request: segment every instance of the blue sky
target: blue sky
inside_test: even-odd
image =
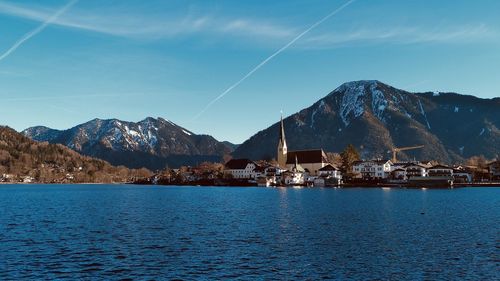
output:
[[[288,116],[322,98],[345,81],[375,79],[409,91],[452,91],[487,98],[500,96],[500,16],[500,1],[409,1],[356,0],[305,34],[204,111],[207,105],[255,67],[321,19],[348,2],[344,0],[270,1],[144,1],[134,0],[26,1],[0,0],[0,97],[3,101],[0,123],[21,130],[37,124],[62,129],[96,118],[116,118],[137,122],[148,116],[166,118],[194,132],[210,134],[219,139],[239,143],[278,120],[281,109]]]

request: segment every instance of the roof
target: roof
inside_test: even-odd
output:
[[[327,165],[317,171],[335,171],[339,170],[339,169],[330,164]]]
[[[490,166],[495,166],[500,165],[500,160],[496,160],[496,161],[491,162],[486,165]]]
[[[314,150],[309,150],[293,151],[289,151],[287,154],[287,160],[286,164],[295,164],[296,158],[299,164],[312,163],[323,163],[328,162],[327,159],[326,155],[322,149],[318,149]]]
[[[245,169],[248,164],[252,163],[256,164],[254,162],[248,159],[232,159],[225,164],[225,167],[228,169],[233,169],[231,170],[238,169]]]
[[[380,165],[381,165],[385,164],[391,160],[388,159],[380,159],[376,160],[371,160],[374,162]]]
[[[405,168],[415,166],[426,169],[427,167],[421,164],[417,164],[411,163],[413,164],[409,164],[404,166]]]
[[[261,166],[255,166],[257,167],[253,170],[256,172],[264,172],[265,171],[265,167]]]
[[[385,164],[389,161],[391,161],[387,159],[383,160],[377,159],[375,160],[361,160],[355,161],[354,160],[353,165],[357,165],[368,162],[372,162],[376,164],[381,165]]]
[[[399,168],[394,170],[393,171],[393,172],[397,172],[397,171],[401,172],[405,172],[407,170]]]
[[[408,161],[406,162],[398,162],[392,164],[395,166],[405,166],[410,164],[414,164],[415,162]]]
[[[436,166],[432,166],[432,167],[428,169],[454,169],[450,167],[449,166],[441,165],[434,165]]]

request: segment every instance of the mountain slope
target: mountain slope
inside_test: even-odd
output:
[[[144,171],[130,170],[124,167],[114,167],[104,161],[80,155],[76,152],[62,145],[52,144],[45,142],[36,142],[7,127],[0,127],[0,178],[4,181],[17,181],[21,180],[25,177],[31,177],[37,182],[47,183],[52,182],[124,182],[135,176],[148,176],[150,172]]]
[[[47,141],[51,143],[60,143],[83,154],[103,159],[115,165],[122,165],[132,168],[145,167],[151,169],[161,169],[166,166],[175,167],[183,165],[193,165],[205,161],[220,161],[224,155],[232,152],[231,147],[207,135],[197,135],[167,120],[160,118],[156,119],[149,117],[139,122],[128,122],[115,119],[104,120],[95,119],[67,130],[60,131],[42,127],[34,127],[24,130],[23,134],[37,141]]]
[[[328,151],[340,151],[351,142],[361,151],[362,158],[390,157],[388,151],[393,147],[403,147],[423,144],[425,148],[397,154],[400,159],[434,159],[449,163],[460,161],[474,155],[483,155],[491,159],[500,152],[500,98],[484,99],[452,93],[412,93],[397,89],[378,81],[356,81],[345,83],[311,106],[288,117],[284,121],[289,149],[323,148]],[[275,157],[279,128],[277,123],[253,136],[238,147],[233,154],[236,157],[247,157],[252,159],[271,158]]]

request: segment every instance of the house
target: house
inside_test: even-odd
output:
[[[342,176],[340,170],[336,167],[330,164],[327,164],[326,166],[318,170],[318,176],[311,179],[311,182],[313,182],[313,185],[322,187],[325,186],[339,186],[342,182]]]
[[[435,165],[428,169],[427,172],[429,177],[452,177],[453,175],[453,168],[443,165]]]
[[[413,164],[409,164],[404,167],[406,171],[406,176],[407,178],[418,177],[424,177],[428,176],[428,174],[427,167],[422,164],[417,163]]]
[[[372,179],[384,179],[389,177],[391,170],[392,162],[389,160],[370,160],[366,161],[362,160],[363,161],[355,161],[353,164],[353,173],[356,174],[355,178]]]
[[[262,167],[263,171],[263,172],[259,174],[255,174],[257,175],[257,182],[259,186],[272,186],[279,185],[282,181],[282,174],[287,170],[283,170],[277,166],[268,165],[270,166]]]
[[[473,175],[472,177],[472,172],[465,168],[466,167],[459,166],[453,168],[453,178],[455,183],[459,182],[462,183],[471,183],[472,181]]]
[[[24,183],[31,183],[35,181],[35,178],[34,178],[30,176],[23,176],[25,177],[21,177],[21,182]]]
[[[407,173],[406,169],[402,168],[398,168],[394,170],[391,173],[392,178],[398,180],[406,180],[407,178]]]
[[[500,160],[497,160],[488,164],[488,168],[491,180],[500,180]]]
[[[405,169],[406,166],[412,164],[416,163],[414,162],[395,162],[397,163],[392,163],[391,167],[392,171],[396,170],[397,169]]]
[[[282,173],[282,178],[284,182],[285,185],[292,186],[303,185],[305,181],[305,176],[306,172],[304,168],[298,163],[297,159],[294,165],[293,165],[291,169],[286,171]]]
[[[328,164],[322,168],[318,170],[318,176],[321,177],[326,177],[326,178],[330,177],[337,178],[341,179],[341,174],[340,170],[336,167],[330,164]]]
[[[225,164],[224,175],[231,175],[235,179],[255,179],[257,173],[260,173],[260,171],[255,169],[259,166],[256,163],[248,159],[232,159]]]
[[[253,176],[252,174],[251,178],[256,179],[265,175],[266,168],[267,167],[263,166],[256,165],[255,169],[253,171]]]

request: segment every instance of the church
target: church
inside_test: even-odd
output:
[[[317,176],[320,169],[324,167],[329,164],[327,157],[325,153],[322,149],[306,150],[288,151],[285,135],[285,131],[284,126],[283,117],[281,117],[280,124],[280,130],[277,151],[277,157],[276,157],[279,167],[283,169],[291,170],[296,164],[300,164],[301,167],[312,176]]]

